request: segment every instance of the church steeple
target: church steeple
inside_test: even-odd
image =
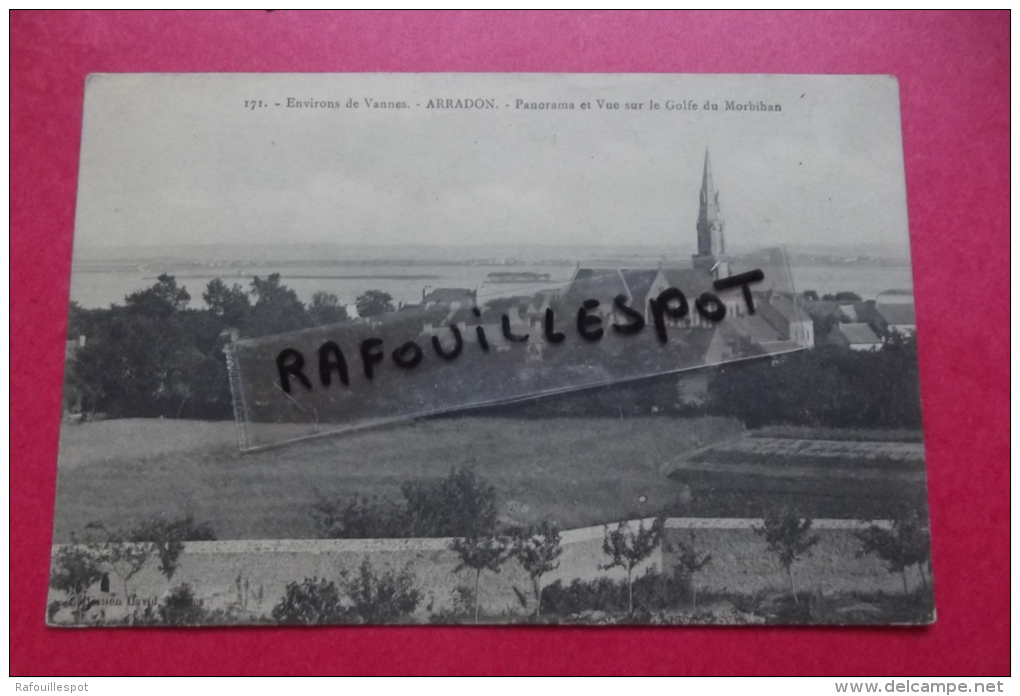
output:
[[[712,176],[710,158],[708,149],[706,148],[704,161],[703,176],[700,194],[699,223],[706,221],[715,221],[718,217],[718,195],[714,188]]]
[[[724,223],[719,206],[719,194],[715,189],[712,174],[709,152],[706,147],[699,204],[699,213],[696,227],[698,239],[698,252],[693,258],[695,267],[710,269],[723,259],[725,252]]]

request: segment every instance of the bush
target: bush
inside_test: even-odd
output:
[[[275,621],[285,624],[319,624],[342,623],[347,620],[347,610],[342,606],[339,590],[334,582],[313,577],[304,579],[301,583],[292,582],[287,585],[284,598],[272,609],[271,616]]]
[[[497,498],[494,485],[476,475],[473,469],[453,467],[448,476],[438,479],[408,482],[401,487],[405,502],[401,505],[385,498],[354,495],[322,499],[314,505],[311,515],[320,538],[405,538],[428,537],[480,537],[492,535],[496,527],[497,513]]]
[[[405,483],[402,489],[406,502],[412,536],[427,537],[474,537],[490,535],[495,529],[497,517],[497,498],[494,486],[484,479],[477,477],[473,468],[455,468],[443,479]]]
[[[417,608],[421,600],[421,592],[415,587],[413,574],[410,569],[410,564],[398,573],[389,571],[377,576],[366,557],[362,563],[357,574],[352,578],[344,578],[343,586],[351,601],[350,614],[357,621],[368,624],[378,624],[389,623],[411,615]]]
[[[409,524],[406,508],[385,498],[352,495],[345,498],[321,499],[315,504],[311,513],[315,526],[320,538],[333,539],[391,538],[402,538],[408,536]]]
[[[753,429],[767,425],[785,425],[840,428],[921,429],[921,413],[918,386],[918,363],[915,339],[891,338],[880,350],[871,352],[846,350],[832,346],[821,346],[779,357],[772,361],[748,361],[731,363],[712,371],[708,387],[707,412],[714,415],[734,416]]]
[[[604,577],[591,581],[583,582],[577,579],[565,586],[560,579],[542,588],[542,604],[547,613],[563,617],[590,611],[603,611],[609,613],[621,613],[627,611],[627,592],[625,583]]]
[[[202,605],[201,601],[196,599],[190,586],[185,583],[173,588],[160,604],[157,612],[160,622],[167,625],[183,625],[188,626],[208,623],[208,614]]]
[[[654,568],[649,568],[644,574],[632,581],[633,612],[630,608],[628,585],[626,579],[615,581],[604,577],[591,581],[574,580],[566,586],[559,580],[542,589],[542,605],[546,613],[562,617],[595,612],[603,612],[610,615],[632,614],[627,620],[650,621],[653,616],[685,606],[688,596],[687,581],[676,574],[663,573]]]
[[[288,585],[284,596],[271,612],[272,619],[282,624],[327,624],[350,623],[380,624],[389,623],[408,616],[416,610],[421,600],[421,592],[416,588],[412,572],[406,567],[398,573],[388,572],[376,574],[366,557],[353,577],[343,572],[339,586],[335,582],[316,578],[306,578],[300,583],[293,582]]]
[[[99,554],[93,549],[83,546],[73,545],[62,548],[55,559],[51,570],[49,584],[51,588],[63,592],[67,598],[59,604],[71,610],[75,623],[83,622],[87,613],[97,603],[89,594],[89,589],[103,577],[103,571],[100,562]],[[59,611],[59,606],[55,611],[51,603],[49,610],[51,618]]]
[[[159,558],[161,573],[170,579],[176,570],[179,558],[184,549],[184,541],[213,541],[217,538],[213,529],[208,523],[197,523],[191,514],[169,519],[157,515],[140,524],[126,535],[126,541],[133,543],[151,543]]]

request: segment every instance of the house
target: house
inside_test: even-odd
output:
[[[793,298],[789,296],[769,293],[756,307],[756,311],[782,336],[783,340],[792,341],[804,347],[813,347],[815,343],[814,330],[814,325],[810,317],[797,306]]]
[[[916,320],[912,291],[886,291],[878,295],[876,299],[854,304],[859,322],[867,323],[879,336],[888,337],[894,334],[905,336],[916,334]]]
[[[909,290],[891,290],[880,293],[875,300],[875,310],[880,330],[887,335],[895,333],[904,336],[916,334],[916,318],[913,292]]]
[[[423,298],[421,304],[428,308],[437,305],[446,305],[453,309],[464,307],[474,306],[477,302],[477,291],[464,288],[437,288],[430,291],[426,294],[425,289],[423,289]]]
[[[826,338],[828,344],[859,351],[877,350],[883,345],[882,340],[867,323],[836,323]]]

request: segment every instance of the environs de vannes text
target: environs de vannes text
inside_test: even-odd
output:
[[[508,102],[502,102],[502,107],[518,110],[581,110],[604,111],[682,111],[686,112],[705,111],[731,111],[782,112],[782,106],[777,103],[767,103],[761,100],[753,101],[724,100],[720,103],[712,100],[700,101],[692,99],[679,99],[636,101],[618,101],[603,99],[577,102],[569,101],[530,101],[518,98]],[[310,108],[387,109],[404,109],[415,108],[457,110],[486,110],[502,108],[499,100],[488,98],[429,98],[424,104],[399,101],[380,100],[370,97],[360,99],[334,100],[300,99],[289,96],[286,101],[286,108]]]

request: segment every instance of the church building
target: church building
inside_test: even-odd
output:
[[[652,320],[649,301],[668,287],[678,287],[691,301],[704,292],[713,292],[712,281],[731,275],[725,237],[725,223],[713,177],[709,152],[706,147],[699,198],[699,210],[695,226],[697,237],[697,253],[691,256],[691,267],[662,267],[655,269],[578,268],[562,298],[564,306],[578,306],[583,300],[591,298],[600,299],[603,303],[598,310],[606,321],[626,321],[626,317],[616,317],[610,299],[619,294],[626,295],[629,306],[643,312],[647,322]],[[731,329],[759,346],[767,353],[790,350],[790,342],[809,347],[814,345],[813,324],[789,295],[780,295],[764,288],[754,292],[756,299],[756,314],[749,317],[745,301],[739,293],[725,293],[720,296],[730,317],[739,317],[743,320]],[[694,328],[715,329],[715,324],[705,319],[693,310],[682,320],[668,322]]]

